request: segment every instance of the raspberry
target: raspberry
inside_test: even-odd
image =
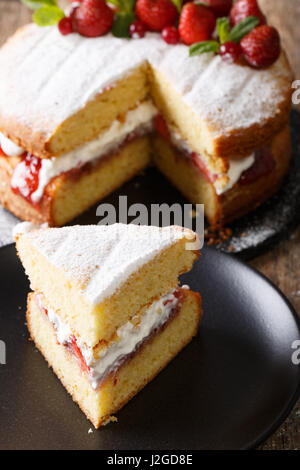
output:
[[[172,26],[168,26],[163,29],[161,35],[165,42],[169,44],[176,44],[178,43],[180,38],[179,33],[176,27]]]
[[[257,16],[260,20],[260,25],[266,24],[266,19],[259,7],[256,0],[238,0],[234,5],[232,9],[230,14],[230,18],[232,26],[237,24],[244,19],[250,16]]]
[[[228,16],[232,6],[233,0],[205,0],[205,2],[213,11],[216,17],[223,17]]]
[[[220,50],[219,53],[222,59],[227,62],[229,63],[233,63],[237,61],[242,53],[242,50],[240,45],[236,43],[232,42],[226,42],[220,46]]]
[[[162,31],[166,26],[170,26],[174,24],[178,17],[178,11],[177,9],[171,0],[137,0],[135,10],[136,8],[136,14],[139,19],[146,24],[149,29],[153,31]]]
[[[129,30],[130,36],[134,39],[142,38],[145,36],[147,29],[146,25],[141,21],[139,20],[137,20],[130,24]]]
[[[111,28],[114,18],[114,14],[111,8],[107,4],[104,0],[83,0],[79,6],[75,9],[72,15],[73,21],[73,26],[76,31],[83,36],[92,37],[96,37],[101,36],[107,33]]]
[[[240,43],[245,59],[252,67],[263,68],[271,66],[279,57],[281,48],[280,43],[280,37],[278,31],[274,27],[263,25],[254,29],[243,38]]]
[[[69,17],[65,17],[61,19],[58,24],[58,28],[61,34],[63,35],[67,35],[73,33],[73,28],[72,19]]]
[[[182,10],[179,25],[179,32],[182,39],[185,44],[190,45],[194,43],[204,41],[210,39],[213,32],[215,28],[216,22],[215,16],[209,8],[205,6],[195,4],[191,2],[185,4]]]

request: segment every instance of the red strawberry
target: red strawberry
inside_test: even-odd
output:
[[[101,36],[107,33],[111,28],[114,18],[114,14],[111,8],[107,4],[104,0],[83,0],[79,6],[75,9],[73,14],[72,14],[74,30],[83,36],[92,37],[96,37]]]
[[[232,9],[230,14],[230,18],[232,26],[237,24],[244,19],[250,16],[257,16],[260,20],[260,25],[266,24],[266,19],[257,3],[257,0],[238,0],[234,5]]]
[[[137,0],[135,9],[137,17],[152,31],[160,31],[167,26],[173,25],[176,21],[178,17],[178,11],[174,3],[170,0]]]
[[[232,63],[237,62],[242,52],[241,46],[238,44],[230,41],[223,44],[221,44],[219,53],[221,57],[225,62]]]
[[[180,18],[179,27],[179,32],[182,39],[185,44],[190,45],[194,43],[204,41],[210,39],[213,32],[215,28],[216,22],[215,16],[209,8],[205,6],[195,4],[190,2],[183,6]]]
[[[133,39],[142,38],[145,36],[147,29],[146,25],[144,23],[139,20],[135,20],[134,22],[130,24],[129,29],[129,33],[130,35]]]
[[[281,50],[280,41],[280,37],[278,31],[274,27],[263,25],[254,29],[243,38],[240,43],[244,56],[248,63],[254,67],[260,68],[269,67],[278,59]]]
[[[221,17],[228,16],[232,6],[233,0],[205,0],[205,4],[207,4],[213,11],[216,17]]]

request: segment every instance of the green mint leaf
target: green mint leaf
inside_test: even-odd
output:
[[[48,5],[53,6],[57,6],[57,4],[56,0],[21,0],[21,2],[29,8],[33,10],[35,10],[44,6]]]
[[[56,6],[44,6],[34,11],[33,20],[37,25],[41,27],[48,26],[56,24],[65,16],[64,11],[60,8]]]
[[[182,0],[171,0],[174,5],[175,5],[179,12],[180,14],[182,7]]]
[[[135,16],[133,12],[129,13],[122,13],[118,12],[115,16],[114,21],[112,28],[112,32],[114,36],[119,37],[129,37],[129,28],[130,24],[134,21],[135,17]]]
[[[121,13],[129,13],[133,12],[136,0],[106,0],[108,4],[109,3],[110,3],[118,7],[118,12]]]
[[[235,26],[232,29],[227,40],[239,43],[243,37],[259,24],[260,20],[256,17],[255,16],[251,16],[244,19],[239,23]]]
[[[217,21],[217,30],[218,34],[221,44],[222,44],[228,41],[229,36],[230,32],[230,23],[229,18],[225,17],[223,18],[218,18]]]
[[[196,43],[191,46],[190,45],[189,54],[190,56],[194,56],[209,52],[219,53],[220,45],[217,41],[210,41],[204,41]]]

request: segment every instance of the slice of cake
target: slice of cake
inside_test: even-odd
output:
[[[232,220],[254,208],[276,192],[288,171],[290,154],[289,119],[292,74],[284,52],[278,49],[278,56],[270,66],[258,69],[243,62],[228,63],[212,52],[191,57],[187,44],[168,45],[159,33],[148,32],[140,39],[117,38],[110,32],[100,37],[88,38],[75,33],[63,37],[56,25],[43,28],[30,24],[19,30],[0,50],[0,168],[0,199],[3,205],[22,219],[57,226],[63,225],[120,186],[152,161],[191,202],[205,205],[205,212],[210,224]]]
[[[28,275],[34,292],[28,296],[27,324],[32,338],[68,391],[97,428],[137,393],[145,385],[196,335],[201,314],[201,302],[199,294],[190,291],[188,287],[178,287],[178,275],[190,270],[199,253],[188,249],[186,245],[197,236],[192,232],[177,226],[162,228],[117,224],[110,226],[80,226],[33,230],[16,236],[18,253]]]

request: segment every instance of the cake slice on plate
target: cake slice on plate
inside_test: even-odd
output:
[[[201,314],[201,300],[199,294],[190,291],[187,286],[178,287],[178,275],[189,270],[199,255],[197,250],[185,249],[196,235],[190,231],[177,226],[164,228],[116,224],[111,226],[80,226],[34,230],[17,235],[17,249],[34,291],[28,298],[27,323],[32,338],[68,391],[97,428],[126,403],[160,371],[196,334]]]

